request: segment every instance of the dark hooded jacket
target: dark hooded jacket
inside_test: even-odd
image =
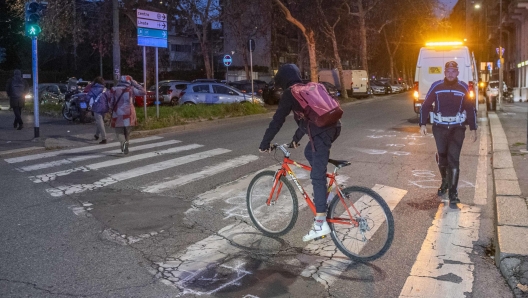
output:
[[[25,103],[25,95],[27,94],[29,87],[28,83],[22,78],[21,71],[17,69],[14,72],[14,76],[8,80],[6,86],[6,90],[7,94],[10,99],[10,105],[12,108],[23,107]]]
[[[291,111],[297,111],[302,112],[301,106],[293,96],[290,87],[298,83],[302,83],[302,81],[298,67],[294,64],[285,64],[280,68],[275,77],[275,83],[282,87],[284,91],[279,102],[278,108],[275,113],[264,136],[259,148],[265,150],[270,148],[270,143],[281,128]],[[298,129],[293,137],[293,141],[299,142],[304,135],[308,133],[308,129],[312,137],[330,129],[341,126],[340,122],[326,127],[319,127],[301,118],[294,112],[294,119],[298,125]]]

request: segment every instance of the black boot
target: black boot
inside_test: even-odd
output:
[[[450,168],[448,173],[449,193],[449,198],[450,204],[455,204],[460,203],[457,190],[459,177],[459,169],[457,168]]]
[[[438,193],[437,191],[438,196],[442,196],[447,192],[448,188],[447,171],[447,167],[445,166],[439,166],[440,173],[442,178],[442,182],[440,188],[439,186]]]

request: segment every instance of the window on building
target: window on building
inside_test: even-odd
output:
[[[185,53],[191,52],[191,45],[184,45],[176,44],[172,44],[171,47],[171,51],[174,52],[187,52]]]

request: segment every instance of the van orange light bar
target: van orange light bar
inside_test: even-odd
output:
[[[426,46],[459,46],[463,45],[463,42],[459,41],[452,41],[448,42],[428,42],[427,41]]]

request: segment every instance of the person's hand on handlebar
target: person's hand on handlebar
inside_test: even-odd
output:
[[[269,143],[266,148],[266,146],[262,147],[262,145],[259,149],[259,152],[262,153],[270,153],[272,151],[272,147]]]
[[[296,142],[297,141],[292,140],[292,142],[288,144],[289,149],[290,148],[294,148],[294,149],[300,146],[300,143]]]

